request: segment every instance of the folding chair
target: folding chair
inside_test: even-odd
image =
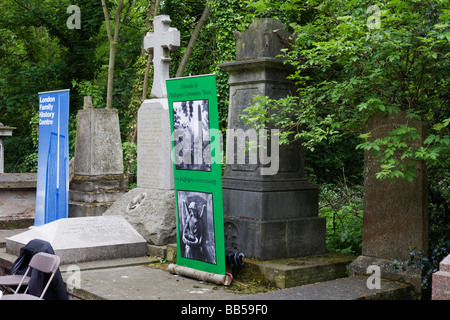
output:
[[[22,281],[22,285],[27,286],[31,277],[27,275],[24,279],[23,275],[21,275],[13,274],[15,275],[12,275],[0,276],[0,287],[4,287],[6,289],[10,292],[14,292],[13,287],[17,287]]]
[[[57,270],[59,271],[60,259],[57,255],[41,252],[35,254],[31,260],[27,269],[24,275],[17,288],[13,293],[15,294],[3,295],[2,300],[42,300]],[[51,275],[44,289],[39,297],[27,293],[28,287],[23,294],[17,293],[28,275],[28,274],[32,268],[41,272],[51,274]]]

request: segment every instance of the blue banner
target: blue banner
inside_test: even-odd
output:
[[[68,217],[69,181],[69,148],[68,144],[69,140],[68,133],[69,107],[69,90],[58,90],[60,91],[43,92],[39,93],[39,131],[38,164],[35,218],[34,226],[39,226],[59,219]]]

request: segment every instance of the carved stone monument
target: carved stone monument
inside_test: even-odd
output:
[[[137,163],[137,187],[126,194],[115,203],[104,215],[123,215],[150,244],[163,245],[176,242],[175,201],[173,175],[173,164],[171,156],[171,135],[167,93],[165,82],[169,77],[169,52],[179,47],[180,43],[180,34],[178,30],[170,27],[171,20],[166,14],[154,18],[154,32],[148,33],[144,40],[144,49],[153,52],[154,76],[151,94],[153,98],[144,101],[138,112]]]
[[[221,69],[229,73],[230,97],[228,119],[227,144],[227,157],[223,185],[224,216],[226,244],[227,250],[243,252],[246,256],[264,260],[317,254],[325,252],[325,219],[318,217],[318,188],[304,177],[303,152],[301,145],[293,143],[286,147],[279,147],[279,158],[271,157],[279,164],[271,174],[263,174],[268,167],[261,160],[261,153],[257,162],[241,164],[235,161],[241,156],[242,148],[235,151],[234,137],[230,137],[230,133],[240,130],[249,132],[251,128],[239,118],[245,108],[253,105],[253,95],[267,96],[272,99],[279,99],[296,92],[292,82],[286,79],[289,72],[281,59],[276,58],[292,39],[292,35],[287,32],[283,24],[275,19],[258,19],[243,34],[236,33],[236,61],[220,65]],[[251,156],[247,151],[246,158],[250,160]],[[269,151],[260,149],[259,153]],[[273,156],[276,150],[271,150]]]

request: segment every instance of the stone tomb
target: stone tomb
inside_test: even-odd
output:
[[[262,174],[268,167],[260,161],[251,164],[248,150],[245,155],[248,160],[243,165],[235,161],[241,154],[239,148],[235,151],[236,140],[227,132],[227,158],[223,180],[223,192],[226,250],[243,252],[246,257],[251,257],[259,260],[278,259],[325,253],[325,218],[318,217],[318,188],[304,177],[303,150],[300,144],[293,142],[288,146],[280,146],[277,171],[272,174]],[[275,19],[256,19],[244,33],[236,33],[236,61],[223,63],[219,67],[229,74],[230,98],[228,117],[228,129],[248,132],[252,127],[239,118],[243,110],[253,104],[253,95],[267,96],[272,99],[280,99],[295,91],[294,83],[286,79],[290,71],[281,59],[277,58],[289,45],[283,42],[292,38],[280,21]],[[275,158],[275,151],[270,150],[271,157]],[[261,160],[261,149],[258,155]]]
[[[99,109],[93,107],[91,97],[87,96],[84,100],[84,109],[78,111],[77,118],[77,131],[73,169],[73,176],[71,180],[69,194],[69,217],[100,216],[113,203],[126,192],[128,183],[123,173],[123,154],[120,133],[118,111],[111,109]]]
[[[104,260],[146,256],[147,252],[147,242],[124,218],[117,216],[104,217],[102,216],[90,217],[66,218],[57,220],[41,226],[29,230],[6,239],[6,251],[16,255],[20,255],[20,249],[33,239],[40,239],[49,242],[52,246],[56,254],[60,256],[62,264],[76,263],[88,261]]]

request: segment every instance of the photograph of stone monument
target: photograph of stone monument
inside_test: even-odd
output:
[[[214,224],[213,197],[212,193],[179,190],[177,193],[178,213],[179,217],[180,245],[181,256],[185,258],[209,263],[216,264],[215,241]]]
[[[173,107],[174,112],[173,116],[176,159],[175,157],[176,170],[182,170],[211,171],[211,159],[210,152],[204,152],[205,148],[210,144],[209,131],[209,107],[208,100],[198,100],[196,101],[188,101],[174,102]]]

